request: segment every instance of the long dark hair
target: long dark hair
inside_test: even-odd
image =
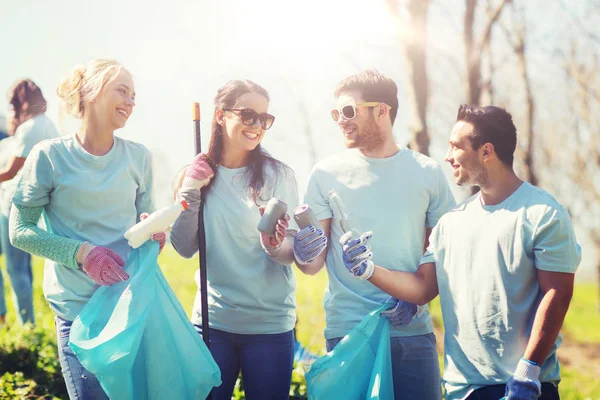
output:
[[[217,174],[216,168],[220,163],[223,150],[223,129],[216,119],[217,110],[224,108],[230,108],[234,106],[238,98],[247,93],[256,93],[265,97],[269,101],[270,99],[267,91],[259,85],[249,80],[231,80],[219,89],[214,101],[215,105],[215,111],[213,116],[209,149],[207,154],[209,162]],[[271,156],[259,145],[246,156],[248,161],[246,175],[248,182],[248,189],[255,202],[261,197],[262,191],[265,184],[265,166],[271,166],[277,176],[281,170],[288,168],[282,163]],[[210,190],[210,185],[204,190]],[[215,181],[212,178],[211,183]]]
[[[23,122],[23,111],[22,107],[26,102],[28,106],[27,114],[33,116],[46,112],[47,103],[39,87],[34,82],[29,79],[23,79],[18,81],[17,81],[9,92],[9,102],[13,107],[15,114],[14,118],[17,120],[19,124]]]

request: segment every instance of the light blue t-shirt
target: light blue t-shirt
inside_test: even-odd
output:
[[[348,211],[353,230],[360,232],[373,231],[371,244],[375,264],[391,270],[416,271],[423,252],[426,227],[433,227],[442,215],[456,205],[440,165],[429,157],[403,147],[390,158],[367,158],[356,150],[349,150],[318,163],[311,174],[304,202],[312,207],[320,220],[332,218],[326,263],[329,281],[324,300],[326,315],[325,337],[329,339],[343,337],[348,333],[368,314],[386,301],[390,296],[369,282],[355,278],[345,267],[342,260],[342,250],[339,241],[342,233],[339,221],[333,214],[329,204],[329,191],[335,189]],[[413,321],[405,327],[392,329],[392,336],[412,336],[433,332],[428,306],[420,307]]]
[[[152,184],[152,155],[143,145],[116,137],[110,151],[102,156],[90,155],[73,136],[43,141],[34,147],[24,164],[22,176],[13,198],[15,204],[31,207],[44,206],[43,216],[48,231],[57,235],[109,248],[126,260],[131,250],[124,236],[125,231],[136,223],[141,213],[154,211]],[[70,268],[46,259],[44,274],[43,290],[53,312],[60,317],[72,322],[99,286],[80,269]]]
[[[59,134],[51,120],[44,114],[40,114],[21,124],[17,129],[14,136],[6,139],[11,141],[6,143],[10,145],[10,156],[7,162],[13,157],[27,158],[34,146],[43,140],[57,138]],[[16,173],[14,178],[1,184],[2,190],[0,197],[0,212],[8,217],[13,195],[22,173],[22,169]]]
[[[524,182],[518,189],[500,204],[491,206],[482,206],[480,194],[474,195],[442,218],[432,233],[428,250],[420,263],[435,262],[442,311],[445,329],[445,364],[443,380],[448,400],[465,398],[472,391],[483,386],[506,383],[511,377],[527,346],[537,308],[543,296],[537,278],[537,270],[570,273],[575,273],[582,255],[568,213],[553,197],[543,190]],[[562,340],[560,335],[541,368],[540,382],[556,382],[560,381],[559,366],[556,351]]]
[[[241,334],[271,334],[287,332],[293,329],[296,321],[295,306],[296,281],[291,265],[277,265],[267,256],[260,243],[260,233],[257,229],[260,220],[259,205],[265,205],[272,196],[287,203],[290,216],[298,204],[297,184],[292,171],[282,169],[277,179],[273,179],[274,171],[268,167],[266,171],[266,182],[257,205],[248,191],[245,168],[231,169],[219,166],[210,190],[206,196],[204,211],[208,290],[208,305],[210,328]],[[201,324],[201,314],[200,291],[196,296],[192,318],[192,323]],[[290,220],[290,229],[297,229],[294,222]]]

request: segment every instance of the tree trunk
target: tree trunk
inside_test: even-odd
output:
[[[427,114],[429,95],[429,86],[426,63],[427,25],[427,19],[430,0],[409,0],[407,5],[409,17],[408,22],[402,19],[398,10],[398,3],[394,0],[386,0],[386,5],[396,20],[399,38],[404,48],[405,58],[405,67],[409,82],[408,89],[408,96],[410,100],[411,113],[410,134],[408,147],[425,155],[429,155],[430,138],[427,127]]]
[[[533,185],[538,186],[538,179],[534,163],[535,138],[534,133],[535,104],[529,75],[528,73],[526,53],[526,29],[525,22],[521,21],[521,26],[514,30],[518,32],[518,36],[513,44],[514,51],[517,57],[517,63],[519,72],[523,82],[526,100],[526,111],[524,133],[527,145],[522,154],[522,158],[524,173],[524,179]],[[514,12],[516,15],[516,11],[513,7]]]
[[[463,22],[467,76],[466,87],[466,99],[468,104],[479,105],[481,100],[482,86],[481,62],[483,50],[490,40],[491,32],[493,26],[499,18],[503,8],[508,3],[512,0],[502,0],[496,8],[489,12],[487,21],[479,42],[475,41],[474,27],[475,23],[475,13],[477,5],[477,0],[466,0],[466,8]]]
[[[410,148],[423,154],[429,155],[429,151],[430,139],[427,127],[427,112],[429,96],[429,86],[426,65],[426,58],[427,28],[426,24],[430,0],[410,0],[408,5],[411,29],[412,34],[404,38],[404,43],[407,74],[410,80],[409,90],[413,112],[413,116],[409,144]]]

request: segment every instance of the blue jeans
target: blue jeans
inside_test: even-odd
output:
[[[212,390],[212,400],[230,400],[240,371],[243,378],[245,395],[248,400],[288,400],[293,367],[294,349],[294,335],[293,331],[277,334],[235,334],[213,329],[210,329],[210,351],[221,371],[222,384]],[[201,334],[201,326],[195,325],[196,330]]]
[[[8,217],[4,215],[0,214],[0,245],[4,252],[6,268],[13,290],[13,300],[18,317],[17,320],[21,323],[29,322],[34,323],[33,299],[31,258],[30,254],[14,247],[10,244],[9,237]],[[0,315],[5,315],[7,311],[6,306],[2,273],[0,270]]]
[[[395,399],[441,400],[442,396],[441,391],[441,381],[439,363],[435,345],[436,339],[433,333],[423,335],[404,337],[394,337],[390,338],[392,361],[392,369]],[[328,352],[332,350],[342,338],[327,339],[326,347]]]
[[[480,388],[472,392],[467,398],[467,400],[496,400],[504,397],[506,385],[502,384],[497,385],[491,385]],[[537,399],[542,400],[559,400],[560,398],[557,386],[549,382],[545,382],[541,384],[542,395]]]
[[[99,383],[97,378],[86,370],[81,364],[73,351],[68,345],[69,337],[72,321],[65,320],[57,316],[55,320],[59,358],[63,376],[65,381],[70,400],[104,400],[109,398],[104,392]]]

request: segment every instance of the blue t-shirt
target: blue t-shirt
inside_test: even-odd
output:
[[[152,155],[143,145],[116,137],[110,151],[102,156],[95,156],[87,152],[74,136],[43,141],[35,146],[28,156],[23,169],[23,173],[12,200],[16,204],[29,207],[44,207],[44,219],[48,231],[57,235],[109,248],[118,254],[126,260],[131,250],[124,236],[125,231],[136,223],[141,213],[154,211],[152,184]],[[43,286],[45,296],[55,314],[67,320],[73,321],[99,286],[80,269],[69,268],[46,259]]]
[[[536,311],[543,296],[537,278],[537,270],[570,273],[575,273],[581,258],[581,254],[568,213],[553,197],[543,190],[524,182],[519,188],[500,204],[491,206],[482,206],[480,194],[474,195],[442,218],[431,234],[429,248],[420,263],[435,262],[445,333],[445,363],[443,380],[448,400],[465,398],[474,390],[486,385],[504,384],[510,379],[527,346]],[[560,376],[556,349],[562,341],[560,336],[541,367],[540,382],[559,382]]]
[[[259,205],[265,205],[272,196],[287,203],[290,216],[298,204],[297,183],[291,170],[281,170],[278,177],[270,167],[266,169],[265,185],[257,205],[248,191],[246,168],[230,169],[219,166],[213,182],[205,199],[204,218],[206,237],[206,249],[209,321],[211,328],[238,334],[271,334],[287,332],[293,329],[296,321],[295,306],[296,281],[291,265],[277,265],[267,256],[260,243],[260,233],[257,229],[260,220]],[[197,292],[191,322],[201,325],[201,311],[200,292]],[[293,220],[290,220],[290,229],[297,229]]]
[[[14,136],[6,139],[8,144],[10,144],[9,155],[5,163],[9,161],[12,157],[27,158],[29,154],[35,145],[43,140],[56,138],[60,136],[54,125],[48,117],[44,114],[40,114],[22,123],[17,129]],[[22,169],[17,172],[14,178],[1,184],[2,192],[0,196],[0,212],[8,217],[13,195],[22,173]]]
[[[342,260],[342,250],[339,242],[342,232],[339,221],[333,214],[329,204],[329,191],[335,189],[347,209],[353,230],[360,232],[373,231],[371,244],[375,264],[391,270],[416,271],[423,252],[426,227],[433,227],[442,215],[456,205],[440,165],[429,157],[405,148],[400,148],[396,154],[387,158],[368,158],[356,150],[349,150],[318,163],[311,174],[304,202],[312,207],[320,220],[332,218],[331,229],[326,259],[329,282],[324,301],[326,316],[325,338],[330,339],[345,336],[369,313],[385,302],[389,295],[368,282],[355,278],[345,267]],[[433,332],[428,306],[420,307],[413,321],[405,327],[392,329],[392,336],[411,336]]]

